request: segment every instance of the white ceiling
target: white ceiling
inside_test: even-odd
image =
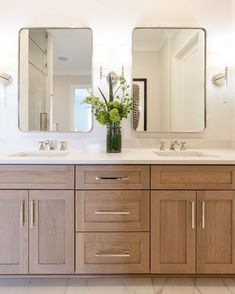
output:
[[[178,29],[156,29],[152,28],[154,29],[135,29],[133,33],[133,51],[159,51],[162,47],[167,39],[171,38],[172,37],[176,34],[177,30]]]
[[[91,30],[87,29],[49,29],[48,32],[51,35],[53,44],[53,60],[54,74],[91,74],[92,68],[92,34]],[[66,61],[59,61],[57,57],[65,57],[69,59]]]

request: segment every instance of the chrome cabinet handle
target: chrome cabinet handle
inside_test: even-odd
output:
[[[107,253],[103,252],[103,253],[100,251],[96,251],[96,252],[95,256],[98,257],[130,257],[130,255],[129,251],[125,251],[124,253]]]
[[[21,227],[23,227],[25,223],[25,200],[21,200],[20,205],[20,223]]]
[[[128,215],[131,213],[127,210],[119,211],[106,211],[98,209],[96,209],[95,212],[95,214],[100,215]]]
[[[31,224],[30,225],[32,229],[34,227],[35,219],[35,201],[33,200],[31,200],[30,207],[31,212],[30,213],[31,220],[30,222]]]
[[[96,176],[95,179],[96,181],[101,180],[116,180],[127,181],[130,179],[127,177],[110,177],[100,176]]]
[[[193,201],[191,201],[191,218],[192,216],[191,223],[192,229],[195,229],[195,202]]]
[[[201,225],[204,230],[205,226],[205,201],[201,201],[202,205],[202,218]]]
[[[60,142],[61,144],[60,150],[63,150],[61,151],[66,150],[68,149],[68,144],[67,146],[68,142],[66,141],[62,141]]]

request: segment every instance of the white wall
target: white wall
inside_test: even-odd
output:
[[[93,78],[95,91],[99,82],[99,65],[103,64],[106,69],[112,68],[120,72],[121,64],[125,65],[126,76],[130,81],[131,47],[131,39],[132,29],[137,26],[201,26],[206,28],[208,37],[207,102],[207,129],[201,134],[187,134],[178,135],[176,137],[212,139],[228,139],[230,135],[230,124],[229,120],[230,106],[230,100],[224,98],[226,93],[223,87],[219,89],[211,84],[211,77],[218,68],[218,61],[215,57],[214,50],[217,46],[223,44],[230,27],[230,8],[231,0],[177,0],[173,1],[167,0],[121,0],[116,3],[106,0],[86,0],[82,1],[70,0],[64,2],[40,0],[31,1],[27,0],[10,0],[1,2],[0,33],[0,70],[7,71],[13,75],[14,82],[7,90],[7,107],[3,103],[3,98],[0,90],[0,136],[5,142],[9,139],[23,142],[23,138],[34,145],[37,139],[49,136],[44,134],[33,134],[22,133],[18,130],[17,99],[17,67],[18,45],[18,32],[21,27],[34,26],[69,27],[92,27],[94,37],[94,55]],[[84,140],[96,143],[105,139],[104,127],[95,124],[94,130],[87,134],[67,134],[55,135],[56,138]],[[130,122],[123,122],[123,138],[137,138],[138,142],[143,138],[154,138],[174,136],[175,135],[151,134],[135,134],[130,127]],[[110,55],[110,60],[105,59]]]
[[[147,95],[148,99],[147,100],[147,130],[153,130],[157,128],[160,129],[159,125],[160,119],[160,93],[159,89],[160,89],[159,79],[160,75],[159,68],[159,53],[156,51],[135,51],[133,55],[133,73],[132,71],[133,78],[147,78]]]

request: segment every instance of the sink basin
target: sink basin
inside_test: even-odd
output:
[[[211,154],[199,151],[187,150],[185,151],[154,151],[155,154],[162,157],[212,157],[217,156]]]
[[[70,153],[67,151],[57,151],[51,150],[53,151],[32,151],[20,152],[9,155],[11,157],[36,157],[40,158],[49,157],[64,157],[68,155]]]

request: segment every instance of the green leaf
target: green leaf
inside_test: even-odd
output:
[[[107,106],[108,106],[108,103],[106,98],[105,97],[105,96],[99,87],[98,88],[98,89],[102,96]]]

